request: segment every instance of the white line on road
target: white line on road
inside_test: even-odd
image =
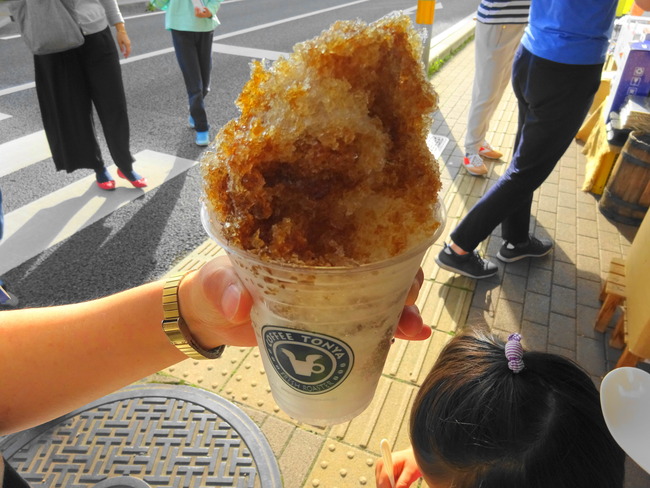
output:
[[[370,1],[371,0],[357,0],[352,2],[295,16],[264,24],[259,25],[220,35],[214,36],[214,41],[218,41],[229,38],[279,25],[309,17],[338,9],[343,8]],[[173,52],[173,47],[164,49],[136,56],[132,56],[127,59],[122,60],[120,64],[126,64],[148,58],[171,52]]]
[[[0,90],[0,97],[6,95],[33,88],[35,87],[35,83],[34,82],[31,82]]]
[[[228,38],[271,27],[313,16],[339,9],[370,1],[371,0],[359,0],[340,5],[303,14],[256,26],[213,37],[216,42],[217,41]]]
[[[38,162],[51,157],[50,149],[44,131],[43,130],[0,144],[0,178]]]
[[[343,8],[346,8],[357,4],[369,2],[371,0],[357,0],[352,2],[291,17],[268,23],[220,35],[214,37],[214,41],[218,41],[229,38],[279,25]],[[173,47],[171,47],[139,55],[131,56],[127,59],[123,59],[119,62],[123,65],[161,55],[167,54],[173,51]],[[32,88],[36,85],[33,82],[15,87],[0,90],[0,96],[1,96]]]
[[[150,12],[124,17],[124,20],[130,20],[148,16],[164,14],[166,11],[154,11]],[[0,37],[0,40],[9,40],[21,37],[21,34],[13,34],[15,35],[4,36]],[[227,0],[223,2],[220,4],[222,5],[233,3],[237,3],[244,0]]]
[[[213,52],[246,57],[264,59],[275,60],[282,56],[286,57],[288,53],[253,48],[233,46],[224,44],[215,43],[212,48]]]
[[[4,239],[0,244],[0,275],[18,266],[52,246],[62,241],[146,193],[155,189],[176,176],[194,166],[198,162],[170,155],[146,150],[135,155],[137,170],[147,177],[150,186],[141,190],[131,187],[129,183],[118,178],[116,190],[108,192],[100,190],[95,183],[95,175],[90,175],[60,189],[5,215]],[[116,168],[112,166],[108,168],[112,174],[116,174]]]
[[[139,18],[143,17],[147,17],[157,15],[165,14],[165,11],[153,11],[151,12],[143,13],[130,16],[124,18],[125,21]]]

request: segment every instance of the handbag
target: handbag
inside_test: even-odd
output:
[[[9,3],[11,15],[17,23],[23,39],[27,46],[33,54],[38,55],[50,54],[69,50],[81,46],[84,42],[84,37],[79,26],[62,0],[23,0]]]

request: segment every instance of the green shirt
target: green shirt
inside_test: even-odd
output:
[[[216,15],[220,5],[223,0],[202,0],[202,4],[209,9],[213,15],[209,18],[200,18],[195,16],[193,0],[151,0],[151,4],[155,7],[166,11],[165,20],[165,29],[172,30],[196,32],[205,32],[214,30],[220,23]]]

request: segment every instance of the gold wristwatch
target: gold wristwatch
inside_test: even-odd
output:
[[[209,359],[216,359],[220,357],[225,349],[225,345],[219,346],[213,349],[207,350],[201,347],[192,336],[185,322],[180,314],[178,299],[178,289],[185,274],[169,277],[163,286],[163,311],[164,317],[162,323],[162,327],[170,342],[186,355],[191,358],[200,360]]]

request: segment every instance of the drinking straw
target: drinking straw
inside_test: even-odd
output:
[[[382,439],[380,442],[380,448],[382,455],[386,471],[387,471],[392,488],[395,488],[396,482],[395,483],[391,450],[387,439]]]

